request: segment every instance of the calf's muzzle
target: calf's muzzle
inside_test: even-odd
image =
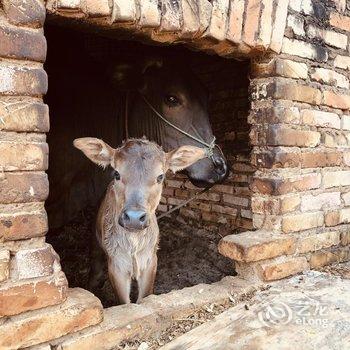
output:
[[[149,216],[146,211],[145,211],[141,209],[125,208],[121,213],[118,221],[120,226],[121,226],[129,230],[142,230],[148,227],[149,225]]]

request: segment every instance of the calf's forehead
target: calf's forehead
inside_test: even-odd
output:
[[[165,169],[166,156],[163,150],[157,145],[151,142],[141,141],[127,142],[120,148],[116,152],[114,161],[116,169],[122,171],[127,171],[130,176],[139,175],[146,177],[154,174]]]

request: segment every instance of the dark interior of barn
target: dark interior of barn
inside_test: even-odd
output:
[[[110,180],[108,171],[89,164],[78,150],[73,148],[72,141],[78,137],[90,136],[102,139],[116,148],[124,136],[119,124],[121,103],[126,94],[116,88],[111,79],[111,67],[116,60],[133,60],[141,56],[178,58],[189,65],[209,91],[209,113],[214,134],[223,150],[232,170],[225,184],[237,188],[237,198],[244,197],[247,201],[247,208],[240,207],[241,203],[226,203],[231,210],[220,214],[225,219],[220,222],[216,217],[206,215],[198,221],[175,213],[171,218],[163,218],[160,223],[160,248],[158,252],[158,269],[155,288],[155,294],[164,293],[200,283],[211,283],[219,280],[225,276],[235,274],[231,261],[221,256],[217,251],[217,244],[224,234],[251,228],[251,219],[249,215],[249,157],[250,153],[248,116],[249,110],[248,85],[249,62],[224,59],[189,50],[183,46],[152,46],[133,41],[116,40],[109,37],[51,25],[46,25],[45,32],[48,44],[48,54],[45,68],[48,74],[49,86],[46,102],[50,109],[50,131],[48,135],[50,154],[48,175],[50,182],[50,196],[47,202],[50,230],[47,238],[60,256],[63,269],[67,276],[70,286],[88,288],[88,277],[90,269],[91,241],[94,237],[94,224],[98,203],[97,196]],[[106,306],[114,305],[114,298],[106,275],[106,280],[95,293]],[[93,174],[104,173],[104,181],[96,182]],[[77,205],[76,198],[83,199],[84,207]],[[210,198],[201,202],[211,205]],[[193,209],[199,211],[203,209],[198,205]],[[79,174],[75,171],[75,167],[81,167]]]

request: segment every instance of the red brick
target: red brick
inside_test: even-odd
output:
[[[338,93],[334,93],[333,91],[324,91],[323,94],[323,104],[332,107],[346,110],[350,109],[350,95],[346,95]]]
[[[252,162],[256,167],[263,168],[292,168],[300,166],[300,149],[291,149],[280,147],[275,147],[268,150],[260,151],[256,151],[252,153]]]
[[[46,170],[48,166],[48,145],[45,143],[24,143],[4,142],[0,142],[0,168],[5,171],[37,170]]]
[[[26,65],[22,65],[13,63],[6,63],[0,62],[0,75],[2,78],[0,81],[0,94],[9,95],[39,96],[46,94],[47,90],[47,75],[43,68],[34,67]]]
[[[35,278],[48,276],[54,273],[54,263],[58,261],[58,257],[56,253],[52,249],[51,245],[46,244],[44,247],[40,248],[25,249],[17,252],[14,256],[11,261],[12,270],[11,274],[11,278],[20,280],[25,279]]]
[[[311,147],[314,147],[318,145],[320,141],[320,133],[313,131],[294,129],[280,125],[270,125],[268,129],[267,136],[267,145],[286,146]]]
[[[0,287],[0,316],[10,316],[37,309],[62,303],[66,299],[68,284],[63,272],[55,276],[48,278],[15,285],[8,284],[4,286]]]
[[[9,278],[10,262],[10,251],[5,249],[1,249],[0,252],[0,282],[2,282],[8,279]]]
[[[44,62],[46,57],[46,40],[42,32],[36,32],[28,30],[22,28],[18,28],[10,26],[0,25],[0,56],[4,57],[20,59],[26,59],[34,61]]]
[[[240,0],[231,0],[231,5],[229,8],[229,17],[227,33],[227,39],[232,42],[238,44],[242,43],[241,42],[243,25],[244,13],[245,2]]]
[[[245,232],[240,234],[228,235],[221,239],[218,247],[219,253],[233,260],[237,261],[250,262],[268,259],[283,255],[289,255],[293,253],[295,249],[295,239],[292,237],[287,237],[284,235],[271,235],[270,233],[263,231],[256,231],[252,232]]]
[[[34,173],[27,172],[21,173],[5,172],[0,174],[0,203],[4,204],[26,202],[38,202],[45,201],[48,195],[49,187],[47,174],[38,172],[38,173],[32,172]]]
[[[7,349],[13,349],[24,348],[55,339],[67,334],[72,333],[96,324],[102,321],[102,306],[99,300],[89,292],[82,289],[77,288],[72,290],[69,290],[66,301],[60,305],[52,306],[43,312],[31,311],[21,315],[11,317],[0,327],[0,348]]]
[[[301,164],[302,168],[310,168],[325,167],[329,167],[338,166],[342,164],[342,153],[338,152],[314,151],[316,152],[302,152],[301,155]]]
[[[0,213],[0,240],[2,239],[6,241],[24,239],[35,237],[44,236],[48,230],[47,217],[45,210],[39,210],[28,213],[24,212],[20,212],[12,214],[4,214]]]
[[[310,259],[310,264],[311,268],[319,268],[323,266],[341,262],[348,261],[350,258],[350,247],[343,247],[339,248],[330,250],[332,251],[327,251],[317,252],[313,254],[312,255]]]
[[[304,271],[309,270],[309,265],[305,257],[296,257],[294,258],[290,258],[280,262],[271,262],[264,264],[260,264],[260,272],[262,276],[264,281],[269,281],[278,280],[286,277],[291,276]]]
[[[22,98],[17,98],[9,97],[0,99],[0,113],[1,117],[0,130],[26,132],[49,132],[49,119],[48,106],[42,103],[36,101],[26,100]]]
[[[21,0],[3,0],[2,2],[4,11],[8,20],[12,23],[18,25],[24,25],[34,27],[42,27],[44,23],[46,14],[45,3],[40,0],[27,0],[24,2]]]
[[[246,6],[245,15],[243,27],[243,41],[248,45],[252,47],[257,46],[257,38],[259,27],[259,17],[260,13],[261,1],[259,0],[246,0]]]
[[[313,174],[308,174],[286,178],[285,179],[281,178],[254,178],[251,185],[252,190],[259,193],[264,194],[280,195],[284,194],[288,194],[292,192],[301,192],[307,190],[319,188],[321,184],[321,175],[315,173]]]
[[[350,17],[341,15],[337,13],[333,12],[330,15],[330,25],[343,30],[350,32]]]

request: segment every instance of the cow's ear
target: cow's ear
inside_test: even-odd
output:
[[[95,138],[85,137],[87,138],[80,138],[73,140],[73,144],[76,148],[80,150],[92,161],[96,164],[101,166],[104,168],[112,163],[115,150],[103,141],[99,139]]]
[[[205,158],[206,154],[205,149],[193,146],[182,146],[166,154],[168,167],[171,171],[176,172],[188,167],[200,159]]]
[[[137,65],[128,63],[117,63],[113,65],[108,69],[108,74],[110,78],[112,83],[117,89],[122,90],[137,90],[142,84],[142,73],[140,69]]]

